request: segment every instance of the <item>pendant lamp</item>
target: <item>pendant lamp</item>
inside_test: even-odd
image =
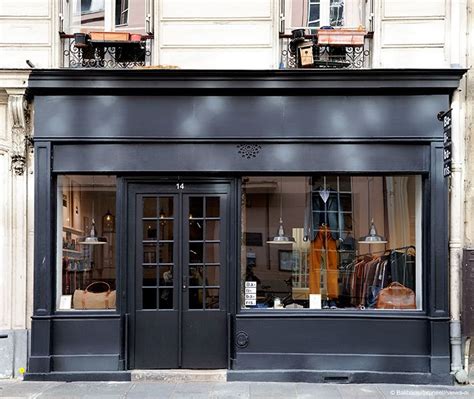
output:
[[[284,231],[282,215],[282,192],[283,178],[281,178],[280,189],[280,210],[279,227],[277,231],[277,235],[273,237],[273,239],[267,241],[267,244],[292,244],[296,240],[292,237],[286,236]]]
[[[107,243],[107,239],[105,237],[101,237],[97,236],[96,230],[95,227],[95,222],[94,218],[92,218],[92,222],[91,229],[89,235],[84,238],[84,241],[79,242],[80,245],[104,245]]]
[[[374,219],[370,216],[371,211],[370,200],[370,179],[368,176],[367,180],[368,194],[368,207],[369,227],[369,231],[367,235],[359,238],[358,243],[363,244],[383,244],[387,243],[386,239],[382,236],[377,234],[376,225],[375,227]]]
[[[93,216],[92,219],[91,229],[88,236],[85,237],[84,240],[79,242],[80,245],[105,245],[107,242],[107,238],[98,236],[96,231],[95,224],[95,220]],[[93,199],[92,206],[92,217],[94,214],[94,206],[95,202]],[[93,194],[94,192],[94,178],[93,176],[92,189]]]

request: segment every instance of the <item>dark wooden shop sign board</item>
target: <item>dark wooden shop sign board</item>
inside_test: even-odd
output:
[[[438,113],[438,119],[443,122],[443,176],[448,178],[451,174],[452,168],[452,119],[451,110],[447,110],[449,111]]]

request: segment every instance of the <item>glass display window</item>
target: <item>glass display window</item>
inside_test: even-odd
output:
[[[422,265],[421,254],[422,232],[422,176],[383,176],[315,175],[311,176],[255,176],[242,178],[241,304],[243,309],[310,309],[333,310],[349,309],[368,310],[422,310]]]
[[[116,245],[115,226],[116,204],[116,177],[110,176],[63,175],[57,178],[57,253],[56,309],[61,310],[108,310],[116,308],[116,266],[115,253]]]

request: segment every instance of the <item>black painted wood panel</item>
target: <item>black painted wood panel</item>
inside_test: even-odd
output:
[[[336,139],[372,139],[376,138],[393,139],[438,138],[442,137],[442,128],[436,118],[437,113],[448,108],[448,95],[348,96],[152,96],[103,96],[85,95],[81,96],[40,96],[35,99],[35,139],[114,140],[165,139],[212,140],[235,139]]]

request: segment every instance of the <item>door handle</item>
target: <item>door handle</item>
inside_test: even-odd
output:
[[[183,276],[183,281],[182,286],[183,290],[186,290],[188,287],[188,278],[187,276]]]

